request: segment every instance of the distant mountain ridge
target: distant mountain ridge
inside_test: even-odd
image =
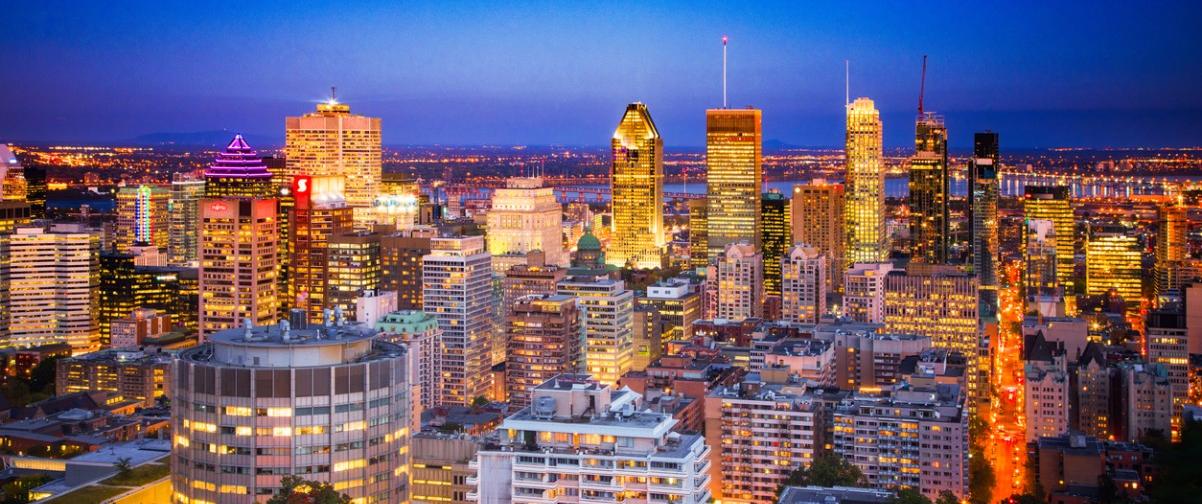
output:
[[[216,147],[223,147],[228,144],[235,134],[242,134],[244,138],[253,148],[260,149],[274,148],[280,145],[279,140],[269,136],[228,130],[213,130],[209,131],[189,132],[159,132],[144,134],[122,143],[150,146],[162,146],[166,145],[181,146]]]

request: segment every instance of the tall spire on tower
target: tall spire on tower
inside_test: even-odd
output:
[[[728,37],[724,34],[722,38],[723,52],[722,83],[723,87],[723,108],[728,108],[727,93],[727,51]]]

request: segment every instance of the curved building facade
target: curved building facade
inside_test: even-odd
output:
[[[410,394],[405,347],[376,339],[376,332],[365,325],[340,323],[291,328],[284,321],[277,325],[226,330],[210,335],[205,344],[185,351],[174,362],[171,388],[173,447],[171,462],[174,503],[241,503],[264,502],[280,491],[281,479],[288,475],[328,483],[358,503],[400,503],[407,499],[409,456]]]

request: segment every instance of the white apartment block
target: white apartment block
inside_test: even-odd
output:
[[[844,289],[842,313],[854,321],[872,323],[884,323],[885,319],[885,278],[893,269],[893,265],[889,263],[857,263],[844,272]]]
[[[468,499],[490,504],[529,504],[553,502],[705,504],[712,501],[709,488],[709,449],[701,435],[673,433],[677,420],[666,414],[642,409],[642,397],[628,389],[617,390],[593,380],[586,375],[559,375],[534,389],[529,406],[508,417],[497,430],[499,443],[481,449],[473,465],[478,474],[468,482],[477,486],[477,491],[468,494]]]

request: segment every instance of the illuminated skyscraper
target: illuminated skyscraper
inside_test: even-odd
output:
[[[506,182],[506,187],[498,189],[493,194],[492,205],[487,215],[488,229],[487,233],[488,251],[495,258],[510,255],[523,256],[534,250],[540,250],[544,253],[547,263],[562,266],[569,265],[569,257],[563,246],[562,227],[562,207],[556,199],[552,188],[545,185],[541,177],[509,178]]]
[[[485,249],[482,236],[435,238],[431,239],[431,251],[423,259],[423,309],[437,317],[442,334],[440,353],[435,360],[439,381],[434,404],[469,406],[476,397],[487,396],[492,384],[491,359],[493,328],[491,292],[492,288],[492,274],[491,257]]]
[[[787,257],[783,258],[782,273],[782,320],[806,323],[817,323],[819,317],[826,313],[827,282],[825,277],[828,271],[826,256],[817,248],[799,244],[792,249]]]
[[[381,137],[381,119],[351,114],[349,105],[337,102],[332,96],[328,101],[317,104],[316,111],[302,116],[287,118],[285,142],[286,166],[280,175],[289,178],[297,175],[328,176],[342,176],[346,182],[346,201],[355,210],[355,222],[366,222],[372,219],[373,205],[380,190],[382,168]]]
[[[523,296],[515,301],[507,317],[506,387],[511,406],[521,408],[529,406],[532,389],[557,375],[575,373],[580,367],[580,315],[577,309],[575,297],[557,294]]]
[[[1187,208],[1182,205],[1167,204],[1158,208],[1158,222],[1155,246],[1155,294],[1159,304],[1180,298],[1180,287],[1183,280],[1183,263],[1187,258],[1187,239],[1189,223],[1187,216]]]
[[[717,272],[718,294],[717,317],[734,321],[741,321],[748,318],[758,318],[763,316],[763,306],[764,262],[762,254],[758,252],[754,246],[746,242],[728,244],[726,249],[717,259]]]
[[[988,399],[987,381],[983,381],[977,364],[981,337],[978,312],[978,283],[976,278],[953,266],[912,264],[904,271],[892,271],[885,278],[884,322],[888,332],[902,334],[916,334],[929,337],[933,347],[957,351],[967,358],[969,408],[975,408],[975,404]]]
[[[56,225],[48,230],[38,227],[18,228],[14,234],[8,236],[2,263],[7,275],[7,292],[0,292],[4,297],[0,303],[7,312],[5,347],[30,347],[67,342],[75,355],[99,349],[98,309],[99,275],[99,240],[97,234],[77,225]]]
[[[1053,223],[1056,244],[1056,274],[1059,285],[1068,299],[1075,291],[1076,278],[1075,269],[1075,223],[1069,187],[1065,186],[1028,186],[1024,187],[1023,209],[1024,217],[1027,221],[1038,220],[1047,220]]]
[[[892,263],[857,263],[844,271],[844,294],[842,300],[844,304],[842,311],[843,315],[857,322],[874,323],[884,323],[885,311],[885,278],[893,269]]]
[[[706,111],[707,127],[706,160],[707,164],[707,224],[708,258],[715,258],[724,251],[728,244],[744,241],[759,249],[760,225],[760,196],[762,192],[762,114],[759,109],[711,109]]]
[[[856,263],[873,263],[887,260],[888,248],[884,214],[885,212],[884,167],[882,144],[882,125],[879,114],[869,98],[858,98],[847,107],[845,204],[844,215],[846,244],[843,260],[846,266]]]
[[[275,323],[279,302],[277,275],[279,249],[277,221],[277,201],[273,199],[233,198],[204,198],[200,204],[200,307],[199,328],[201,339],[217,331],[240,327],[247,318],[256,326]]]
[[[431,228],[415,228],[381,236],[381,249],[382,289],[386,291],[397,291],[398,307],[403,310],[420,310],[422,306],[422,284],[423,258],[431,249],[430,240],[438,232]]]
[[[1064,293],[1058,281],[1057,239],[1053,222],[1046,220],[1027,220],[1024,231],[1024,258],[1025,262],[1024,297],[1026,301],[1050,307],[1061,304]],[[1053,311],[1059,314],[1059,309]]]
[[[949,240],[949,214],[948,210],[949,182],[947,144],[947,132],[942,118],[928,112],[920,115],[916,124],[915,155],[910,159],[909,188],[910,233],[913,246],[911,252],[912,260],[933,264],[946,263]]]
[[[176,172],[172,178],[169,206],[169,263],[173,265],[194,265],[197,260],[197,249],[198,245],[197,234],[199,227],[199,202],[204,193],[205,183],[203,179],[190,178]]]
[[[792,235],[789,201],[783,194],[775,190],[762,194],[761,205],[761,234],[760,241],[763,260],[763,284],[765,297],[781,295],[781,262],[789,252],[794,242]]]
[[[1113,225],[1091,227],[1086,245],[1086,294],[1090,296],[1099,296],[1113,290],[1124,299],[1128,306],[1137,307],[1142,299],[1142,262],[1143,250],[1134,231],[1123,226]]]
[[[693,199],[688,201],[689,229],[689,268],[693,270],[704,269],[708,264],[708,202],[704,199]]]
[[[329,284],[329,244],[331,237],[354,230],[352,209],[346,205],[343,195],[343,180],[339,177],[320,177],[298,176],[291,183],[295,203],[290,216],[291,229],[289,250],[291,255],[289,290],[287,294],[291,308],[305,310],[311,323],[321,323],[324,309],[333,308],[328,298]]]
[[[254,149],[250,147],[241,135],[235,135],[224,151],[218,154],[214,161],[205,171],[205,184],[204,189],[206,198],[234,197],[257,198],[275,198],[277,194],[271,174],[263,160]]]
[[[117,219],[116,223],[115,250],[123,252],[129,251],[132,245],[148,245],[165,251],[169,243],[169,208],[170,192],[158,186],[141,185],[136,187],[123,187],[118,190],[116,198]]]
[[[969,174],[971,185],[969,193],[970,223],[970,239],[972,271],[978,276],[981,290],[981,315],[983,319],[995,319],[997,314],[998,262],[999,251],[998,212],[997,208],[999,195],[998,172],[1000,165],[998,134],[993,132],[979,132],[974,135],[974,155],[969,164]]]
[[[409,229],[417,223],[419,212],[423,197],[420,193],[418,181],[402,173],[391,173],[383,175],[379,194],[375,200],[375,223],[392,226],[401,231]]]
[[[608,264],[620,267],[631,264],[638,268],[656,268],[661,266],[665,243],[663,212],[663,141],[644,103],[631,103],[627,108],[613,136],[611,144],[611,186],[613,217],[613,231],[611,245],[607,251]]]
[[[332,236],[329,240],[326,273],[328,277],[327,305],[332,308],[341,308],[348,319],[354,319],[359,315],[355,303],[362,297],[377,294],[380,290],[381,278],[380,255],[380,234],[368,232],[352,232]]]
[[[817,179],[806,185],[794,185],[791,206],[792,236],[793,243],[803,243],[815,248],[826,257],[827,267],[825,292],[832,292],[841,289],[844,266],[843,258],[845,245],[843,216],[844,208],[844,186]]]

